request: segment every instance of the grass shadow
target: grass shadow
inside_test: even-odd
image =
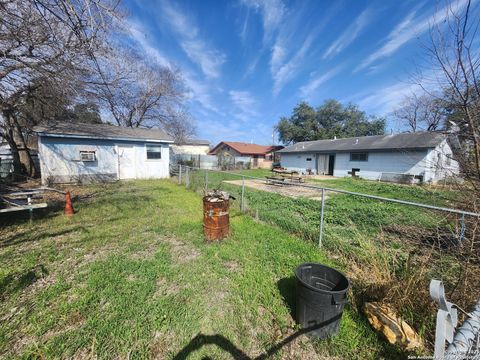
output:
[[[280,279],[277,283],[277,287],[280,293],[285,304],[288,308],[291,316],[294,320],[296,317],[296,307],[295,290],[296,292],[295,285],[295,277],[293,276]]]
[[[193,338],[183,349],[172,358],[174,360],[186,360],[194,352],[207,345],[215,345],[230,355],[234,360],[263,360],[273,357],[284,347],[302,335],[309,333],[325,326],[326,324],[337,320],[336,317],[325,322],[318,324],[296,331],[270,347],[261,354],[255,357],[250,357],[242,350],[221,334],[209,335],[205,335],[200,333]],[[207,355],[201,359],[212,359],[214,358]]]
[[[48,274],[48,270],[41,264],[40,264],[33,267],[20,272],[13,273],[7,276],[0,280],[0,299],[4,299],[7,294],[14,293],[25,288],[29,286],[35,282],[39,279],[44,277]]]
[[[44,232],[34,237],[31,236],[31,231],[27,230],[20,233],[15,234],[7,238],[0,241],[0,249],[15,245],[18,245],[26,242],[39,241],[46,238],[55,238],[59,236],[65,235],[76,231],[86,229],[82,226],[75,226],[54,232]]]

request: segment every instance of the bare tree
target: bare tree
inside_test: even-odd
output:
[[[465,6],[461,7],[458,3],[452,2],[448,8],[448,14],[439,14],[445,16],[445,22],[437,22],[430,30],[430,44],[427,48],[427,52],[434,68],[436,85],[442,90],[443,99],[450,114],[448,118],[451,131],[456,135],[460,145],[456,150],[456,156],[461,166],[466,180],[480,193],[480,88],[479,79],[480,53],[478,49],[478,30],[480,23],[480,18],[477,7],[477,14],[472,13],[472,4],[469,0]]]
[[[39,94],[38,89],[47,85],[61,89],[66,93],[75,91],[78,83],[73,80],[84,76],[95,64],[95,52],[101,45],[116,13],[117,1],[111,2],[107,0],[5,0],[0,3],[1,20],[0,28],[0,135],[9,143],[14,161],[14,172],[21,173],[24,169],[28,175],[36,175],[28,149],[24,152],[28,161],[22,161],[18,150],[25,145],[22,140],[25,128],[29,126],[28,119],[18,117],[20,109],[34,93]]]
[[[394,117],[402,123],[407,125],[411,132],[422,131],[434,131],[439,130],[444,127],[446,114],[445,113],[444,105],[438,97],[427,94],[419,95],[413,93],[410,95],[405,97],[400,105],[393,113]]]
[[[146,62],[133,52],[127,49],[116,48],[101,60],[101,72],[95,92],[118,125],[130,127],[160,127],[177,139],[194,134],[194,128],[191,120],[183,105],[185,88],[179,71],[152,63]]]

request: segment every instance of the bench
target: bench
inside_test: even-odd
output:
[[[285,180],[286,179],[282,177],[266,176],[266,184],[277,185],[281,185],[280,181],[281,182],[284,182]]]
[[[290,179],[291,183],[292,182],[304,183],[305,181],[305,179],[303,177],[299,176],[291,176]]]
[[[353,178],[357,178],[360,177],[356,174],[361,171],[360,170],[359,168],[352,168],[352,170],[347,173],[352,176]]]
[[[290,182],[296,182],[301,183],[305,182],[304,178],[298,175],[298,173],[294,172],[293,172],[288,175],[281,174],[282,178],[290,180]]]

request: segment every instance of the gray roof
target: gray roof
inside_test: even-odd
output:
[[[277,152],[282,153],[323,152],[342,151],[354,151],[377,150],[412,149],[434,148],[447,138],[445,134],[437,132],[418,132],[416,133],[405,133],[386,135],[369,136],[338,139],[310,141],[296,143]]]
[[[133,128],[117,126],[110,124],[96,124],[76,123],[58,122],[34,127],[32,130],[42,136],[66,137],[83,138],[108,139],[123,140],[135,140],[159,142],[173,142],[173,139],[163,131],[159,129]]]
[[[208,140],[194,139],[186,139],[182,141],[175,142],[176,145],[210,145],[210,143]]]

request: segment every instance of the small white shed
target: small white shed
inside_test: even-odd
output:
[[[38,146],[42,183],[78,183],[121,180],[119,179],[128,179],[169,178],[169,146],[174,140],[164,132],[158,129],[132,128],[121,127],[107,124],[56,123],[43,126],[39,126],[33,129],[38,135]]]

